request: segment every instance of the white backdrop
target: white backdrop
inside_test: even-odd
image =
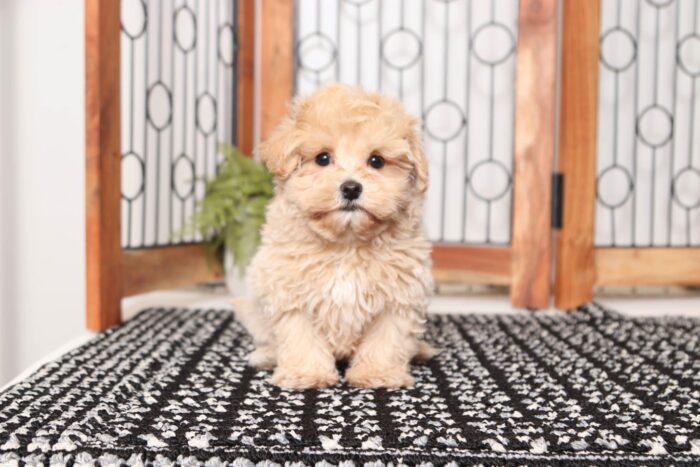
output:
[[[83,2],[72,0],[0,0],[0,149],[0,385],[49,352],[85,333],[84,119],[84,89]]]

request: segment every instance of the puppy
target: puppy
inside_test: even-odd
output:
[[[257,349],[249,356],[252,366],[273,369],[272,383],[289,388],[329,387],[339,382],[336,359],[350,359],[345,376],[348,383],[360,387],[400,387],[414,384],[409,368],[412,359],[429,359],[435,351],[422,340],[428,299],[432,289],[430,246],[422,234],[422,205],[428,182],[428,166],[414,118],[407,114],[397,100],[335,83],[293,103],[290,114],[257,149],[260,158],[275,176],[276,193],[267,210],[261,245],[249,267],[248,282],[253,301],[237,309],[239,317],[254,337]]]

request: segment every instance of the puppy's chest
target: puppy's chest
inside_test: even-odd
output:
[[[313,303],[309,308],[317,313],[322,315],[340,313],[357,318],[373,314],[386,305],[390,297],[385,291],[386,273],[387,265],[382,265],[363,262],[351,256],[343,258],[330,258],[326,261],[320,261],[311,268],[311,277],[306,277],[305,280],[311,279],[311,283],[316,285],[318,296],[310,299]]]
[[[308,297],[307,309],[319,312],[337,311],[351,314],[356,317],[363,315],[371,315],[397,305],[396,299],[414,295],[422,290],[420,276],[423,269],[417,260],[408,256],[398,255],[387,255],[380,252],[370,252],[366,251],[361,254],[352,252],[341,255],[329,255],[307,263],[304,273],[296,277],[300,286],[298,290],[308,290],[310,286],[317,292]],[[306,301],[304,297],[299,296],[300,301]]]
[[[341,307],[365,307],[368,297],[376,293],[372,284],[366,275],[366,271],[362,275],[362,268],[345,263],[339,262],[328,267],[326,273],[320,271],[319,280],[323,284],[324,296],[328,306]]]

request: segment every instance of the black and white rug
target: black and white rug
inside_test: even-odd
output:
[[[414,366],[415,388],[399,390],[363,390],[342,385],[332,389],[297,392],[281,390],[267,383],[268,373],[246,367],[245,358],[252,342],[229,311],[170,309],[149,309],[123,325],[112,329],[36,372],[33,376],[0,394],[0,464],[206,465],[305,464],[381,465],[386,464],[579,465],[700,465],[700,322],[685,318],[631,319],[593,305],[573,313],[502,315],[433,316],[430,321],[429,338],[442,352],[427,365]]]

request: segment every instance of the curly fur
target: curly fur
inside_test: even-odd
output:
[[[269,206],[262,234],[262,243],[249,268],[248,282],[253,298],[249,306],[238,306],[238,315],[254,337],[257,348],[250,357],[250,363],[261,368],[274,368],[272,381],[279,386],[294,388],[323,387],[337,384],[336,358],[351,360],[345,376],[350,384],[363,387],[394,387],[411,385],[410,361],[415,358],[430,358],[434,352],[422,339],[428,298],[433,286],[430,271],[430,244],[424,239],[422,227],[422,204],[428,181],[427,164],[415,121],[395,99],[339,84],[327,86],[293,104],[290,114],[258,148],[258,155],[275,175],[277,193]],[[354,210],[348,211],[338,188],[346,180],[361,182],[363,190]],[[380,170],[370,167],[367,161],[372,154],[380,154],[387,162]],[[315,156],[323,151],[332,154],[332,163],[324,167],[315,164]]]

